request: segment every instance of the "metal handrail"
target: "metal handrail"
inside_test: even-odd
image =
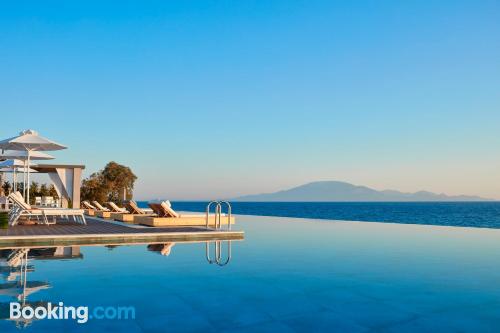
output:
[[[219,254],[218,258],[217,263],[219,266],[224,266],[228,264],[230,262],[231,258],[231,242],[229,239],[227,242],[228,246],[227,247],[227,258],[225,262],[223,263],[221,263],[221,255],[222,241],[218,241],[219,245],[218,243],[219,248],[218,250]]]
[[[206,258],[210,265],[211,264],[212,264],[216,262],[217,261],[213,261],[210,256],[210,242],[207,241],[206,244]]]
[[[210,256],[210,243],[212,242],[207,241],[206,244],[206,258],[209,264],[216,264],[219,266],[223,266],[227,265],[230,261],[232,257],[231,248],[231,242],[229,239],[227,242],[228,246],[227,247],[227,256],[226,260],[222,263],[222,242],[224,241],[215,241],[214,248],[215,252],[214,261]]]
[[[228,230],[231,230],[231,217],[232,209],[231,204],[227,201],[219,201],[219,209],[220,207],[219,216],[219,230],[220,228],[220,220],[222,208],[221,204],[226,204],[228,213],[227,214],[227,222]]]
[[[222,205],[225,204],[227,208],[227,230],[231,230],[231,221],[232,209],[231,204],[227,201],[212,201],[208,203],[206,210],[206,228],[209,228],[210,209],[213,204],[215,204],[214,221],[214,226],[216,230],[220,230],[222,226],[221,224],[222,210]]]
[[[232,209],[231,204],[227,201],[215,201],[215,200],[208,203],[206,210],[206,228],[209,229],[210,215],[210,210],[212,205],[215,205],[214,220],[214,226],[215,230],[220,230],[222,227],[221,216],[222,218],[222,206],[226,204],[227,210],[227,230],[231,230],[231,221]],[[212,259],[210,255],[210,243],[212,242],[206,241],[206,258],[209,264],[216,264],[219,266],[225,266],[230,262],[232,254],[231,253],[231,242],[229,239],[227,242],[227,257],[225,261],[222,261],[222,241],[215,241],[214,248],[214,258]]]
[[[206,210],[206,228],[209,228],[209,220],[210,208],[212,204],[216,204],[216,208],[218,204],[219,206],[219,202],[217,201],[212,201],[208,203]],[[217,228],[217,212],[215,214],[215,225]],[[217,211],[217,207],[216,210]]]

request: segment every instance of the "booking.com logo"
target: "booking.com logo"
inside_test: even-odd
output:
[[[78,324],[83,324],[92,319],[103,320],[101,319],[120,320],[135,319],[135,307],[130,306],[126,307],[121,307],[109,306],[105,307],[101,306],[96,307],[89,311],[89,307],[85,306],[80,306],[76,307],[72,306],[65,306],[63,302],[59,302],[56,306],[49,302],[42,306],[32,307],[28,305],[24,305],[24,306],[17,302],[10,302],[10,320],[17,320],[22,319],[27,320],[36,319],[40,320],[44,319],[55,320],[76,320]]]

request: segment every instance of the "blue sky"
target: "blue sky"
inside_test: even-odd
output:
[[[137,198],[205,199],[279,190],[315,180],[342,180],[381,189],[391,188],[406,191],[428,190],[453,194],[476,194],[500,199],[500,6],[498,1],[108,1],[30,1],[0,3],[0,109],[2,113],[1,137],[10,137],[25,128],[33,128],[48,137],[68,145],[71,149],[56,153],[59,163],[86,163],[88,172],[100,169],[111,159],[130,166],[139,177],[136,188]]]

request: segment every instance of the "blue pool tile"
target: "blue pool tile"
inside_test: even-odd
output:
[[[296,333],[297,331],[292,328],[284,323],[277,321],[270,321],[272,322],[260,323],[262,324],[244,326],[240,327],[236,327],[221,331],[220,332],[228,333],[232,332],[245,333],[253,333],[257,332],[262,333]]]
[[[141,318],[138,322],[140,327],[144,333],[171,332],[199,332],[203,331],[208,333],[217,331],[206,318],[198,314],[183,315],[179,315],[174,312],[170,315],[154,316],[150,316],[145,318]]]
[[[263,311],[255,304],[245,302],[244,298],[238,293],[222,289],[219,290],[209,290],[203,293],[204,297],[200,297],[199,293],[186,292],[177,296],[187,304],[195,311],[203,316],[217,328],[225,328],[253,324],[272,320],[270,315]]]
[[[422,317],[403,323],[394,325],[379,331],[384,333],[413,332],[441,332],[445,333],[449,332],[480,333],[499,333],[499,318],[488,318],[473,316],[471,316],[466,313],[460,316],[450,313],[442,313]]]
[[[358,324],[358,325],[372,329],[379,329],[385,327],[391,326],[395,324],[408,321],[416,317],[416,314],[412,313],[400,308],[389,305],[383,302],[372,300],[367,300],[359,301],[355,301],[332,304],[329,308],[329,310],[338,314],[343,318],[350,320]]]
[[[323,287],[321,290],[311,293],[305,294],[309,299],[329,309],[333,308],[337,308],[339,305],[350,302],[373,302],[374,299],[361,294],[359,288],[358,289],[342,287],[333,287],[327,288]]]
[[[460,309],[473,308],[481,307],[483,305],[493,304],[499,299],[493,295],[481,293],[476,293],[464,290],[459,293],[455,291],[446,291],[442,290],[438,291],[413,291],[409,290],[408,292],[402,293],[396,297],[386,298],[385,303],[392,305],[423,316],[424,315],[454,310],[460,313]],[[491,307],[495,308],[494,304],[485,307],[485,310]],[[496,308],[500,310],[497,304]]]
[[[325,310],[325,307],[318,303],[311,301],[305,294],[298,294],[290,297],[276,298],[265,298],[265,295],[259,300],[252,304],[257,307],[275,319],[279,320],[292,317],[297,315],[310,314],[316,313]]]
[[[84,333],[88,332],[99,333],[103,332],[110,333],[128,332],[133,333],[143,333],[142,329],[139,327],[138,323],[134,320],[88,320],[90,321],[84,324],[80,324],[73,322],[67,322],[64,328],[61,332]],[[51,332],[55,332],[54,330]]]
[[[287,325],[296,331],[301,332],[347,332],[352,333],[369,332],[368,328],[360,325],[354,321],[348,318],[346,318],[340,314],[329,311],[324,311],[313,314],[303,315],[298,315],[292,318],[284,320]]]
[[[178,296],[173,294],[169,294],[165,295],[158,294],[154,297],[147,297],[141,298],[139,303],[135,303],[139,308],[137,311],[138,316],[142,317],[145,316],[164,315],[162,314],[176,313],[180,315],[188,314],[192,314],[194,310],[192,306],[187,302]],[[128,303],[122,303],[125,304],[134,304],[134,303],[130,302]]]
[[[208,310],[204,315],[212,324],[215,327],[222,330],[227,329],[260,324],[261,323],[272,321],[272,317],[261,309],[254,305],[254,306],[247,304],[241,304],[238,306],[221,306]]]

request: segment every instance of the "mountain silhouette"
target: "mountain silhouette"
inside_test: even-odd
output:
[[[468,196],[464,195],[454,196],[449,196],[445,194],[438,194],[426,191],[421,191],[413,193],[406,193],[394,190],[387,190],[379,191],[363,186],[357,186],[346,182],[336,181],[320,181],[313,182],[286,190],[271,193],[241,196],[232,200],[237,201],[280,201],[287,202],[294,201],[327,202],[333,201],[344,202],[362,202],[366,201],[370,202],[375,201],[381,202],[394,201],[489,201],[491,200],[475,196]]]

